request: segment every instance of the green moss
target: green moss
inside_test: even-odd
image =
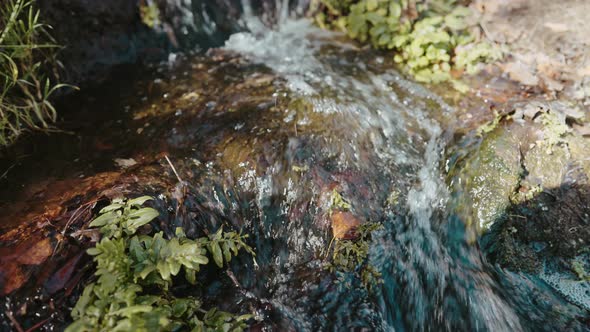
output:
[[[455,1],[440,0],[427,2],[406,0],[362,0],[354,3],[346,2],[335,8],[332,0],[320,0],[328,8],[315,17],[320,26],[344,30],[350,37],[363,42],[369,42],[376,48],[394,50],[394,60],[402,65],[417,81],[427,83],[437,83],[445,81],[454,81],[452,74],[453,70],[474,74],[479,70],[481,63],[499,60],[502,56],[500,49],[489,43],[475,41],[475,37],[470,33],[471,25],[467,23],[471,13],[468,8],[457,5]],[[465,86],[458,83],[453,85],[461,91],[467,90]]]
[[[351,209],[351,207],[350,203],[346,201],[336,189],[335,188],[332,192],[330,199],[330,211],[335,210],[347,211]]]
[[[148,1],[148,3],[143,3],[139,5],[140,15],[141,21],[146,25],[151,28],[157,27],[160,23],[160,12],[158,6],[154,3]]]
[[[394,188],[389,195],[386,201],[387,205],[391,207],[396,207],[394,206],[398,205],[400,197],[400,192],[398,189]]]
[[[573,260],[572,263],[572,269],[576,274],[578,277],[580,281],[586,281],[590,282],[590,273],[587,272],[584,265],[585,264],[578,260]]]
[[[99,227],[103,237],[88,253],[93,257],[96,264],[95,281],[87,286],[72,311],[73,322],[65,331],[174,331],[185,329],[196,331],[214,330],[231,331],[242,331],[246,326],[245,321],[252,317],[248,315],[237,316],[213,308],[205,311],[199,298],[191,297],[176,297],[170,290],[178,278],[173,278],[183,271],[185,280],[196,286],[198,270],[210,263],[209,256],[219,268],[228,263],[242,249],[253,255],[252,249],[243,241],[246,236],[233,232],[223,232],[222,227],[214,234],[194,240],[186,238],[182,229],[178,229],[174,238],[166,239],[162,232],[149,236],[135,234],[139,228],[149,223],[158,216],[158,211],[141,205],[152,198],[146,196],[130,200],[117,200],[100,211],[100,215],[89,225],[93,227]]]
[[[382,283],[381,274],[374,266],[370,264],[368,259],[371,239],[371,233],[376,230],[382,228],[382,225],[375,223],[366,223],[359,226],[357,230],[358,238],[353,240],[338,239],[334,239],[335,243],[332,253],[331,260],[326,266],[328,270],[337,274],[340,276],[339,281],[344,281],[344,275],[350,275],[359,280],[366,289],[371,290],[373,286]]]

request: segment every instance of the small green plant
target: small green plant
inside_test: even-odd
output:
[[[361,281],[364,287],[371,291],[373,286],[381,283],[381,273],[373,266],[369,263],[368,259],[372,232],[382,227],[382,225],[375,223],[363,223],[354,227],[354,231],[355,235],[353,239],[347,239],[341,235],[334,234],[328,246],[326,257],[331,253],[331,260],[325,264],[325,268],[331,272],[339,275],[338,282],[343,282],[346,274],[351,275]],[[331,193],[329,210],[330,216],[335,211],[350,211],[352,206],[335,188]],[[337,232],[333,226],[333,232]]]
[[[129,200],[117,199],[101,210],[98,217],[91,222],[90,227],[99,227],[103,238],[87,252],[93,256],[97,267],[95,274],[96,281],[86,286],[71,314],[74,321],[65,331],[176,331],[181,330],[204,331],[241,331],[247,326],[245,322],[253,316],[249,315],[238,316],[215,309],[203,310],[201,301],[194,297],[178,298],[170,291],[178,274],[182,271],[187,282],[197,284],[197,273],[201,268],[209,263],[209,255],[219,268],[228,263],[242,249],[254,255],[253,251],[243,240],[248,236],[233,232],[223,232],[222,228],[213,234],[194,240],[188,239],[180,227],[176,231],[176,237],[167,240],[161,231],[152,236],[136,234],[137,230],[150,222],[158,216],[158,212],[151,208],[141,206],[152,197],[145,196]]]
[[[51,95],[58,89],[66,86],[51,80],[46,73],[47,69],[55,67],[55,53],[58,47],[48,32],[49,26],[39,22],[39,11],[34,8],[34,0],[6,0],[0,7],[0,138],[0,146],[6,146],[12,143],[26,128],[33,129],[48,129],[51,123],[55,122],[57,117],[56,110],[50,100]]]
[[[346,211],[351,209],[351,207],[350,203],[346,201],[336,189],[334,189],[331,194],[330,201],[330,213],[335,210],[339,210]]]
[[[478,127],[476,132],[477,136],[482,137],[485,135],[490,133],[496,129],[505,116],[504,114],[500,114],[496,112],[494,112],[494,118],[490,121]]]
[[[372,232],[382,227],[382,225],[375,223],[366,223],[359,226],[357,230],[358,238],[353,240],[335,239],[334,249],[333,250],[331,260],[326,266],[329,271],[338,274],[350,274],[359,279],[365,288],[371,290],[373,286],[382,283],[381,274],[377,269],[368,262],[368,259]],[[341,282],[344,279],[340,278]]]
[[[147,2],[141,2],[139,6],[140,14],[141,21],[146,25],[151,28],[155,28],[157,26],[161,24],[160,19],[160,12],[157,4],[150,0],[147,0]]]
[[[522,186],[523,185],[518,185],[519,189],[514,191],[516,192],[511,194],[510,199],[513,205],[514,204],[521,204],[532,200],[536,196],[543,192],[543,187],[540,185],[533,185],[527,188],[525,186],[526,191],[519,190]]]
[[[320,26],[344,30],[349,36],[362,42],[369,42],[376,48],[395,50],[394,60],[398,63],[403,64],[408,71],[417,81],[426,83],[453,82],[457,89],[463,90],[467,87],[452,78],[451,73],[453,69],[471,74],[478,72],[481,62],[495,61],[503,56],[499,48],[486,42],[477,42],[470,30],[472,26],[467,23],[471,12],[468,8],[458,5],[457,1],[449,0],[423,1],[401,0],[366,0],[341,2],[337,7],[332,0],[320,0],[325,7],[325,11],[320,11],[316,19]]]

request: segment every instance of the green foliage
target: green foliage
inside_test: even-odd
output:
[[[48,26],[39,22],[39,11],[34,8],[34,0],[8,0],[0,5],[0,130],[0,146],[6,146],[13,142],[22,132],[25,128],[36,129],[47,129],[57,118],[56,110],[49,99],[56,90],[64,86],[52,81],[44,72],[49,67],[54,67],[55,63],[54,55],[57,48],[53,39],[48,32]]]
[[[362,42],[370,42],[375,48],[395,50],[394,61],[404,64],[408,71],[418,82],[435,83],[452,80],[451,70],[462,70],[472,75],[478,71],[481,63],[500,59],[502,55],[498,48],[486,42],[476,42],[470,31],[471,26],[467,23],[470,12],[468,8],[457,5],[456,1],[448,0],[424,1],[400,0],[362,0],[354,2],[346,1],[336,8],[332,0],[320,0],[328,10],[320,13],[316,20],[321,27],[330,27],[344,30],[349,36]],[[456,88],[465,89],[464,85],[456,84]],[[348,8],[342,7],[348,4]]]
[[[330,199],[330,212],[332,212],[332,210],[336,210],[347,211],[351,209],[351,207],[350,203],[346,201],[336,189],[335,188],[332,192]]]
[[[355,3],[357,1],[355,0],[323,0],[322,3],[327,9],[329,14],[334,15],[341,15],[347,13],[351,5]]]
[[[357,1],[355,0],[313,0],[311,6],[311,11],[316,12],[315,19],[316,23],[322,28],[327,29],[334,27],[344,31],[346,27],[346,15],[348,15],[350,7]],[[321,5],[326,10],[320,11],[317,10]]]
[[[477,43],[472,43],[464,45],[459,45],[455,50],[455,65],[459,68],[464,68],[467,74],[476,74],[479,70],[481,62],[487,62],[500,60],[503,57],[501,49],[487,42],[479,42]]]
[[[329,271],[341,274],[345,273],[352,274],[360,279],[361,283],[369,290],[374,286],[382,282],[381,277],[381,273],[373,266],[369,264],[368,259],[371,237],[372,232],[383,227],[379,224],[373,223],[366,223],[359,226],[357,230],[358,238],[354,240],[335,239],[335,243],[332,255],[332,261],[325,266]]]
[[[149,223],[158,216],[157,210],[141,206],[152,197],[145,196],[129,200],[114,200],[112,204],[102,209],[97,217],[89,226],[99,227],[103,237],[88,253],[93,256],[97,267],[95,272],[96,280],[85,288],[72,312],[73,322],[65,331],[176,331],[181,330],[204,331],[241,331],[247,326],[246,322],[252,315],[237,316],[216,309],[204,310],[199,299],[193,297],[177,298],[168,290],[174,285],[173,277],[183,271],[185,279],[192,284],[196,284],[198,270],[210,262],[209,255],[220,268],[227,263],[243,249],[253,255],[254,251],[243,241],[247,236],[234,232],[223,232],[222,228],[207,237],[194,240],[188,239],[179,227],[176,232],[176,238],[166,239],[161,231],[153,236],[135,234],[139,228]]]
[[[153,28],[161,24],[160,19],[160,12],[158,6],[153,2],[148,0],[147,3],[142,2],[139,6],[140,14],[141,21],[146,25],[151,28]]]

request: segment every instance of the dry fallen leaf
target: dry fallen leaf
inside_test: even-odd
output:
[[[349,240],[354,239],[358,236],[356,233],[357,228],[361,225],[361,220],[355,216],[351,212],[347,212],[335,211],[331,216],[333,236],[337,239],[344,239]]]
[[[68,282],[76,271],[76,267],[79,260],[83,256],[84,252],[81,252],[76,255],[72,257],[60,268],[50,277],[45,284],[45,289],[51,294],[53,294],[62,289],[63,289]]]
[[[20,288],[29,279],[26,265],[38,265],[44,262],[52,254],[53,250],[50,239],[46,238],[40,241],[30,241],[16,246],[12,248],[2,248],[3,257],[0,260],[0,295],[6,295]]]

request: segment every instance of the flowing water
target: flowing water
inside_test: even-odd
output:
[[[221,50],[209,52],[207,57],[187,56],[158,69],[143,100],[128,107],[132,131],[117,123],[106,126],[115,132],[109,142],[119,155],[89,155],[83,144],[79,148],[82,165],[70,174],[91,174],[116,157],[132,157],[141,164],[127,171],[139,174],[150,167],[174,180],[159,152],[169,155],[183,180],[189,183],[190,193],[184,203],[170,209],[170,223],[191,229],[201,222],[236,225],[249,233],[257,254],[256,265],[244,258],[232,267],[242,289],[241,294],[215,283],[210,292],[234,309],[247,305],[255,308],[265,328],[278,331],[357,330],[404,331],[521,331],[586,330],[583,310],[565,301],[537,278],[512,273],[488,264],[474,239],[475,230],[464,224],[452,208],[459,200],[445,183],[445,152],[454,132],[450,125],[458,113],[438,96],[402,77],[386,58],[372,51],[360,50],[342,35],[317,29],[309,20],[292,18],[285,3],[277,5],[279,12],[272,28],[260,20],[245,2],[243,21],[248,30],[231,35]],[[346,274],[342,283],[322,266],[331,238],[329,214],[331,191],[336,190],[350,203],[352,212],[361,219],[384,225],[373,234],[368,261],[382,274],[383,283],[370,290]],[[145,84],[131,91],[146,91]]]

